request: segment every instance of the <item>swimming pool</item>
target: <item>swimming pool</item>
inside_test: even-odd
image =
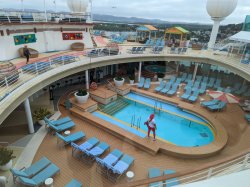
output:
[[[180,146],[188,147],[201,146],[207,145],[213,141],[214,137],[213,133],[208,124],[205,120],[200,117],[182,110],[175,106],[161,101],[157,101],[151,98],[140,95],[134,93],[130,93],[125,97],[128,104],[126,107],[116,113],[112,116],[110,116],[101,112],[95,112],[92,114],[103,119],[126,130],[143,138],[147,137],[147,128],[144,124],[148,117],[151,113],[155,113],[155,119],[157,126],[156,134],[158,139]],[[163,108],[160,110],[154,109],[154,104],[158,102],[158,107]]]
[[[170,72],[174,71],[173,70],[172,68],[167,66],[168,67],[156,65],[149,65],[145,67],[145,71],[146,70],[150,72],[159,73],[163,73],[164,74]]]

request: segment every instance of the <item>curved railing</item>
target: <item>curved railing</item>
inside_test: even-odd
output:
[[[120,51],[119,53],[113,56],[112,50],[108,49],[104,55],[101,50],[97,53],[88,53],[91,55],[87,55],[88,51],[74,53],[66,52],[62,55],[53,56],[46,59],[42,59],[42,62],[38,62],[24,66],[18,69],[19,75],[15,75],[6,77],[0,81],[0,104],[5,104],[3,103],[8,96],[8,95],[24,84],[48,71],[59,68],[70,63],[76,63],[76,65],[83,64],[83,65],[96,63],[98,61],[104,61],[110,60],[117,61],[121,61],[121,63],[125,63],[127,59],[140,61],[147,60],[177,60],[175,61],[187,60],[197,62],[204,62],[216,65],[219,65],[229,69],[240,75],[246,79],[250,80],[250,65],[240,63],[240,56],[229,56],[224,52],[217,52],[205,50],[196,50],[188,49],[185,53],[177,48],[173,51],[173,49],[166,47],[161,51],[156,51],[151,48],[148,48],[144,51],[133,51],[132,48],[136,46],[133,45],[119,45]],[[88,49],[89,52],[94,49]]]
[[[240,171],[247,169],[250,169],[250,151],[249,149],[245,151],[230,157],[215,161],[204,165],[195,169],[174,173],[176,174],[171,174],[158,177],[149,179],[145,179],[131,182],[122,184],[114,185],[114,187],[130,187],[143,186],[147,186],[152,183],[164,181],[163,183],[163,184],[170,185],[178,180],[178,183],[183,184],[191,183],[208,179],[214,177],[221,176]],[[163,186],[165,185],[161,185],[157,184],[159,185],[155,185],[152,187],[158,187]],[[165,181],[170,179],[172,180],[166,183]]]

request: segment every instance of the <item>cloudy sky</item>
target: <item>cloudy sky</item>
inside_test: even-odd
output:
[[[212,23],[206,11],[206,4],[207,0],[93,0],[93,13],[113,15],[120,16],[129,17],[154,18],[160,19],[168,21],[187,22]],[[238,0],[238,5],[234,12],[222,22],[222,24],[235,23],[240,23],[244,21],[246,15],[250,13],[250,0]],[[21,0],[0,0],[0,8],[21,8]],[[43,10],[43,0],[23,0],[24,6],[26,8],[38,9]],[[57,10],[68,11],[67,0],[56,0]],[[47,9],[55,10],[55,4],[52,2],[55,0],[45,0],[47,5]]]

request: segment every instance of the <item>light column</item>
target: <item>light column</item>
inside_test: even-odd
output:
[[[28,123],[29,132],[30,134],[34,133],[34,128],[32,116],[30,107],[29,98],[27,98],[24,102],[26,116]]]
[[[140,62],[139,65],[138,80],[138,82],[140,82],[141,74],[142,62]]]
[[[195,66],[194,70],[193,77],[192,81],[194,82],[195,80],[198,68],[198,65],[200,64],[196,63]]]
[[[208,48],[211,49],[213,49],[215,44],[219,29],[220,23],[223,19],[224,18],[213,18],[211,19],[215,22],[214,23],[211,34],[210,39],[208,44]]]
[[[86,85],[86,89],[89,90],[89,79],[88,70],[86,70],[85,73],[85,79]]]

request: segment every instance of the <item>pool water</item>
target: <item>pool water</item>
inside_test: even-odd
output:
[[[171,72],[174,70],[172,68],[167,66],[168,67],[156,65],[149,65],[145,67],[146,70],[150,72],[158,73],[162,73],[165,74],[167,72]]]
[[[157,127],[156,134],[157,138],[170,143],[180,146],[188,147],[201,146],[207,145],[213,141],[214,137],[213,133],[208,126],[206,121],[200,117],[184,111],[175,106],[143,96],[131,93],[126,96],[126,101],[130,104],[112,116],[109,116],[100,112],[93,112],[94,115],[103,119],[126,130],[143,138],[147,136],[147,126],[143,124],[147,119],[150,114],[155,113],[155,119]],[[155,110],[151,102],[157,102],[162,104],[157,104],[162,107],[162,110]]]

